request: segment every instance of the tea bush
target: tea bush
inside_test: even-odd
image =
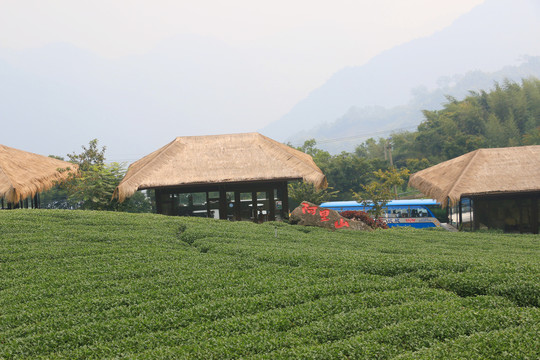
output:
[[[220,359],[253,358],[257,359],[302,358],[428,359],[437,358],[539,358],[540,237],[536,235],[452,233],[405,229],[378,230],[373,232],[333,231],[313,227],[309,232],[298,231],[299,227],[281,223],[256,224],[208,219],[167,217],[158,215],[105,212],[46,210],[0,211],[0,358],[183,358]]]

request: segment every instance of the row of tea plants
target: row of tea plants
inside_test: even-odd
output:
[[[105,212],[46,210],[0,211],[0,358],[198,358],[202,359],[253,358],[257,359],[302,358],[428,359],[447,358],[535,359],[540,357],[540,237],[536,235],[482,234],[403,229],[377,230],[372,232],[336,231],[274,223],[257,224],[206,219],[167,217],[158,215]]]

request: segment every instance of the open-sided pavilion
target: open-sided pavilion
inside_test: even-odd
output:
[[[416,188],[426,195],[436,199],[444,206],[449,205],[449,220],[463,229],[475,230],[482,229],[498,229],[507,232],[540,233],[540,145],[516,147],[479,149],[415,173],[410,177],[409,185]]]
[[[257,133],[244,133],[223,135],[179,137],[163,147],[130,165],[124,178],[116,189],[114,196],[122,201],[139,190],[154,188],[157,212],[161,214],[199,216],[236,220],[269,221],[282,219],[288,216],[288,198],[287,185],[289,181],[302,180],[311,183],[318,189],[327,187],[326,177],[314,162],[311,156]]]

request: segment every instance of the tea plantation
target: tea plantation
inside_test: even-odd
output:
[[[17,210],[0,212],[0,358],[53,358],[76,359],[96,358],[297,359],[540,359],[540,236],[485,233],[450,233],[442,231],[395,229],[370,232],[334,231],[275,223],[257,224],[190,218],[177,218],[146,214],[140,215],[107,212]]]

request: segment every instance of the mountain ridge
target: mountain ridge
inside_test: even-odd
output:
[[[318,147],[333,153],[338,153],[342,151],[353,151],[354,147],[370,137],[389,136],[393,133],[403,131],[413,131],[424,119],[422,110],[441,110],[444,103],[448,102],[448,97],[460,100],[466,96],[472,91],[488,91],[494,87],[495,83],[504,83],[505,81],[518,82],[525,78],[532,77],[540,78],[540,57],[531,57],[518,66],[506,66],[495,72],[489,73],[478,71],[472,71],[465,74],[439,79],[447,84],[433,90],[422,87],[413,90],[413,98],[406,104],[393,107],[373,106],[358,107],[353,105],[347,112],[333,122],[324,123],[312,129],[299,132],[290,136],[287,141],[297,146],[302,144],[306,139],[317,139]],[[377,129],[373,129],[373,124],[377,124]]]
[[[440,78],[475,70],[492,71],[514,63],[523,55],[540,56],[540,5],[531,0],[488,0],[456,20],[449,26],[427,37],[416,39],[382,52],[362,66],[348,67],[339,70],[322,86],[314,90],[304,99],[298,103],[284,116],[260,130],[265,135],[281,140],[289,139],[285,133],[292,134],[336,120],[354,106],[378,106],[391,107],[406,104],[411,98],[411,91],[420,86],[434,88]]]

